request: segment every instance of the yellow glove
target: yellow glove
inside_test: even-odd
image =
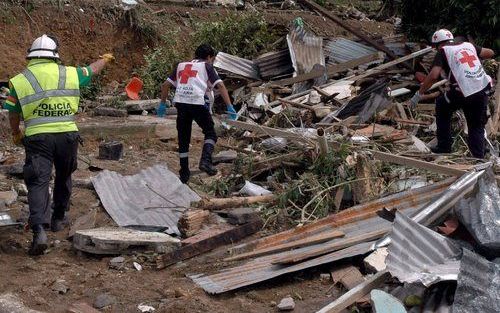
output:
[[[115,61],[115,57],[110,53],[106,53],[99,57],[101,58],[107,63],[113,62]]]
[[[18,146],[22,146],[22,141],[24,137],[24,133],[21,131],[16,134],[12,134],[12,139],[14,144]]]

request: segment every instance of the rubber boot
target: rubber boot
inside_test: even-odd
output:
[[[32,229],[33,233],[33,241],[29,250],[27,254],[35,256],[38,255],[42,255],[47,248],[48,246],[47,242],[48,242],[47,236],[44,229],[42,225],[33,225]]]
[[[181,168],[179,172],[180,179],[183,184],[185,184],[189,181],[190,177],[189,163],[189,159],[187,157],[185,158],[180,158],[180,164]]]
[[[204,172],[208,174],[209,176],[213,176],[217,174],[217,169],[213,166],[212,161],[212,155],[214,148],[213,144],[205,143],[203,147],[202,153],[199,165],[199,169]]]
[[[57,232],[62,231],[65,227],[69,225],[69,222],[66,216],[62,219],[52,219],[51,222],[51,231],[53,232]]]

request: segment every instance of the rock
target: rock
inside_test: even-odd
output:
[[[95,301],[94,303],[94,307],[98,309],[101,309],[108,306],[112,305],[116,303],[116,298],[113,296],[107,293],[104,293],[97,296]]]
[[[3,203],[8,206],[12,204],[17,201],[18,193],[14,190],[10,190],[12,191],[1,191],[0,194],[0,203],[4,202]]]
[[[109,263],[109,267],[113,269],[120,269],[124,266],[125,258],[120,256],[121,257],[116,257],[111,259]]]
[[[180,288],[176,288],[174,291],[174,295],[176,298],[187,297],[188,295],[184,290]]]
[[[139,304],[138,306],[138,310],[141,312],[145,313],[154,312],[155,310],[155,308],[151,306],[143,304]]]
[[[68,292],[69,288],[66,283],[66,281],[62,279],[59,279],[55,281],[52,286],[52,290],[57,292],[60,294],[65,294]]]
[[[398,299],[391,295],[381,290],[375,289],[370,292],[371,301],[372,305],[372,309],[374,313],[407,313],[407,312],[404,306]]]
[[[27,196],[28,192],[27,186],[23,183],[20,183],[16,185],[16,190],[19,196]]]
[[[278,309],[281,311],[290,311],[294,310],[295,306],[295,303],[292,297],[285,297],[287,298],[283,298],[278,305]]]
[[[386,248],[380,248],[366,257],[363,262],[367,270],[372,273],[380,272],[386,268],[385,260],[388,254],[388,249]]]
[[[142,265],[136,262],[133,262],[133,264],[134,268],[138,271],[142,271]]]
[[[320,275],[320,279],[321,281],[325,281],[327,282],[331,281],[331,274],[329,273],[323,273],[321,274]]]

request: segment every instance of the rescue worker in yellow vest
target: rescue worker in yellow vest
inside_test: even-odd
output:
[[[412,105],[416,106],[423,94],[442,76],[448,80],[451,88],[436,100],[437,146],[431,149],[434,153],[451,153],[452,144],[451,127],[452,114],[457,110],[462,109],[466,118],[468,129],[468,146],[473,157],[480,158],[485,158],[485,126],[487,119],[487,110],[488,98],[492,80],[485,72],[479,59],[488,59],[494,57],[494,50],[477,46],[467,42],[454,41],[454,36],[449,30],[441,29],[432,34],[432,42],[438,49],[431,71],[411,100]]]
[[[106,64],[114,60],[112,54],[106,54],[88,67],[73,67],[61,65],[58,50],[58,43],[55,37],[44,35],[34,41],[27,55],[28,64],[26,69],[9,81],[10,93],[5,105],[9,112],[9,118],[14,143],[18,145],[24,144],[26,156],[24,168],[24,179],[28,189],[28,200],[30,212],[29,223],[33,233],[33,241],[29,250],[30,255],[41,255],[47,249],[47,237],[44,228],[50,222],[51,230],[55,232],[62,230],[67,223],[66,213],[69,209],[69,204],[72,188],[71,176],[77,166],[77,151],[79,140],[78,129],[75,122],[75,115],[78,111],[80,96],[80,88],[89,84],[92,76],[100,73]],[[49,185],[53,165],[55,169],[55,183],[53,192],[52,213],[49,209],[50,205]],[[24,132],[20,127],[21,117],[24,121]]]

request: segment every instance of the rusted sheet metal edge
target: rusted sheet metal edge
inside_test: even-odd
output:
[[[330,216],[311,224],[266,237],[232,248],[231,251],[233,254],[246,252],[255,249],[261,249],[286,243],[301,239],[325,231],[327,231],[333,227],[344,225],[375,216],[377,211],[383,209],[414,207],[423,205],[446,189],[456,178],[450,178],[432,185],[398,193],[359,205]]]
[[[294,272],[351,257],[368,253],[373,242],[366,242],[341,250],[304,262],[290,266],[271,265],[272,261],[283,255],[283,254],[272,255],[256,259],[240,267],[226,270],[214,275],[207,276],[202,274],[189,276],[197,285],[201,287],[207,292],[211,294],[218,294],[233,290],[250,285],[268,280],[285,274]]]

